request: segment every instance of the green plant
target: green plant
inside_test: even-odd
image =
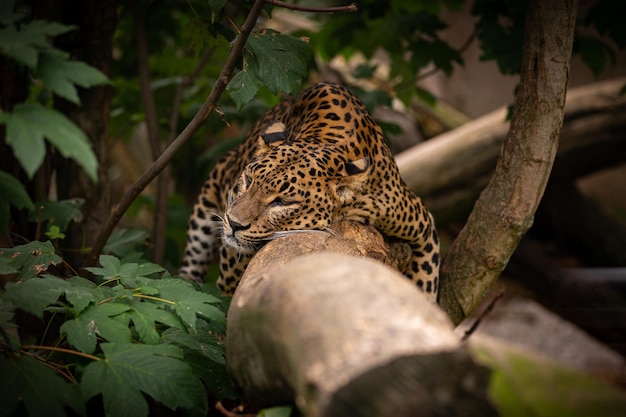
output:
[[[144,395],[148,396],[169,409],[184,409],[188,415],[206,415],[208,407],[204,386],[219,397],[234,397],[224,366],[223,350],[220,341],[225,331],[225,317],[221,300],[205,288],[171,276],[159,265],[148,263],[122,262],[116,257],[105,255],[100,257],[100,267],[87,268],[95,277],[93,281],[77,276],[61,279],[47,272],[62,261],[50,242],[34,242],[8,249],[0,249],[0,274],[16,273],[19,281],[7,283],[5,292],[0,299],[0,372],[3,383],[0,392],[0,416],[12,415],[19,409],[31,416],[42,415],[63,416],[69,408],[79,415],[85,415],[95,396],[103,404],[105,414],[112,416],[148,416],[149,407]],[[26,312],[44,323],[44,333],[29,333],[27,328],[16,328],[16,317],[24,318]]]

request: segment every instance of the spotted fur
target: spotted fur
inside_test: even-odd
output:
[[[201,191],[190,218],[185,253],[180,274],[183,278],[202,281],[206,272],[207,264],[218,250],[220,255],[220,274],[218,285],[225,295],[233,293],[250,259],[264,243],[288,233],[304,230],[326,230],[334,219],[349,219],[374,226],[385,235],[409,242],[413,255],[405,274],[434,301],[438,291],[439,243],[433,219],[418,197],[406,187],[380,129],[360,100],[342,86],[322,82],[302,92],[298,97],[285,100],[269,111],[251,130],[242,144],[224,156],[210,174]]]

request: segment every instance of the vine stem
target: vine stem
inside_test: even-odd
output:
[[[48,346],[34,345],[23,345],[20,349],[27,350],[43,350],[54,351],[64,353],[73,354],[71,355],[81,356],[93,360],[98,361],[102,360],[99,357],[79,351],[68,349],[57,347]]]
[[[211,92],[200,109],[189,123],[177,137],[137,180],[112,209],[110,214],[100,231],[90,252],[83,261],[83,267],[95,265],[96,260],[103,249],[106,242],[123,215],[135,199],[145,188],[169,163],[173,157],[183,146],[200,128],[215,108],[231,77],[234,68],[243,50],[245,44],[257,20],[261,13],[266,0],[256,0],[241,28],[236,40],[218,77]]]

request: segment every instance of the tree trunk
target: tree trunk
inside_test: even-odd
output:
[[[77,266],[81,257],[81,250],[90,247],[110,210],[110,185],[108,177],[109,128],[110,106],[113,90],[108,84],[79,90],[81,105],[77,106],[63,99],[55,98],[55,107],[62,112],[82,129],[90,140],[98,160],[98,181],[95,185],[76,163],[58,155],[55,162],[58,199],[84,198],[83,219],[80,224],[70,223],[63,245],[71,249],[63,253],[64,259],[71,265]],[[101,1],[88,0],[80,2],[66,1],[59,3],[42,2],[39,9],[44,15],[37,16],[76,26],[77,30],[72,31],[58,38],[59,46],[70,53],[71,57],[83,61],[110,77],[112,61],[113,36],[117,23],[117,0],[107,0]]]
[[[250,263],[231,303],[228,315],[226,354],[228,368],[243,389],[247,400],[259,406],[295,403],[304,416],[441,416],[445,415],[490,416],[496,414],[484,397],[489,373],[474,363],[453,332],[453,327],[443,311],[429,301],[403,276],[380,263],[363,258],[367,256],[393,264],[402,263],[404,257],[391,254],[403,252],[392,250],[384,243],[380,234],[370,227],[351,222],[332,226],[338,235],[316,232],[295,234],[268,243]]]
[[[440,303],[456,324],[464,318],[475,308],[503,270],[520,239],[532,225],[533,217],[545,189],[556,154],[563,116],[577,5],[575,0],[552,2],[530,0],[527,7],[524,48],[520,83],[511,125],[502,148],[494,176],[476,203],[467,223],[448,251],[442,263]]]

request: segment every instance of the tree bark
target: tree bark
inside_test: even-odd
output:
[[[473,362],[460,342],[444,312],[428,301],[420,291],[399,273],[363,256],[368,256],[393,264],[402,263],[402,257],[392,255],[379,233],[370,227],[351,222],[344,222],[333,227],[337,234],[313,233],[294,234],[268,243],[250,263],[230,305],[227,328],[226,359],[231,374],[240,384],[248,401],[262,407],[294,402],[305,416],[387,416],[496,415],[484,396],[488,374]]]
[[[77,164],[60,156],[56,157],[55,166],[57,173],[56,181],[59,200],[80,197],[86,199],[83,208],[83,219],[80,224],[70,223],[63,244],[71,249],[63,254],[64,259],[71,265],[77,266],[81,257],[81,250],[90,247],[110,210],[111,205],[110,184],[108,176],[109,162],[109,129],[110,106],[113,90],[110,84],[79,90],[81,103],[80,107],[61,98],[55,98],[55,106],[82,129],[90,140],[98,160],[98,182],[94,184]],[[48,4],[44,7],[54,20],[70,25],[76,25],[78,29],[60,37],[58,41],[62,48],[70,53],[72,57],[82,61],[98,69],[109,77],[113,60],[113,35],[118,22],[117,12],[118,0],[96,1],[90,0],[82,2],[65,1],[61,3]]]
[[[464,228],[449,249],[442,263],[440,304],[456,324],[464,318],[475,308],[504,268],[520,239],[532,225],[533,217],[545,189],[556,154],[563,116],[577,5],[575,0],[552,2],[530,0],[527,6],[524,47],[520,83],[511,125],[502,148],[494,176],[478,200]]]

